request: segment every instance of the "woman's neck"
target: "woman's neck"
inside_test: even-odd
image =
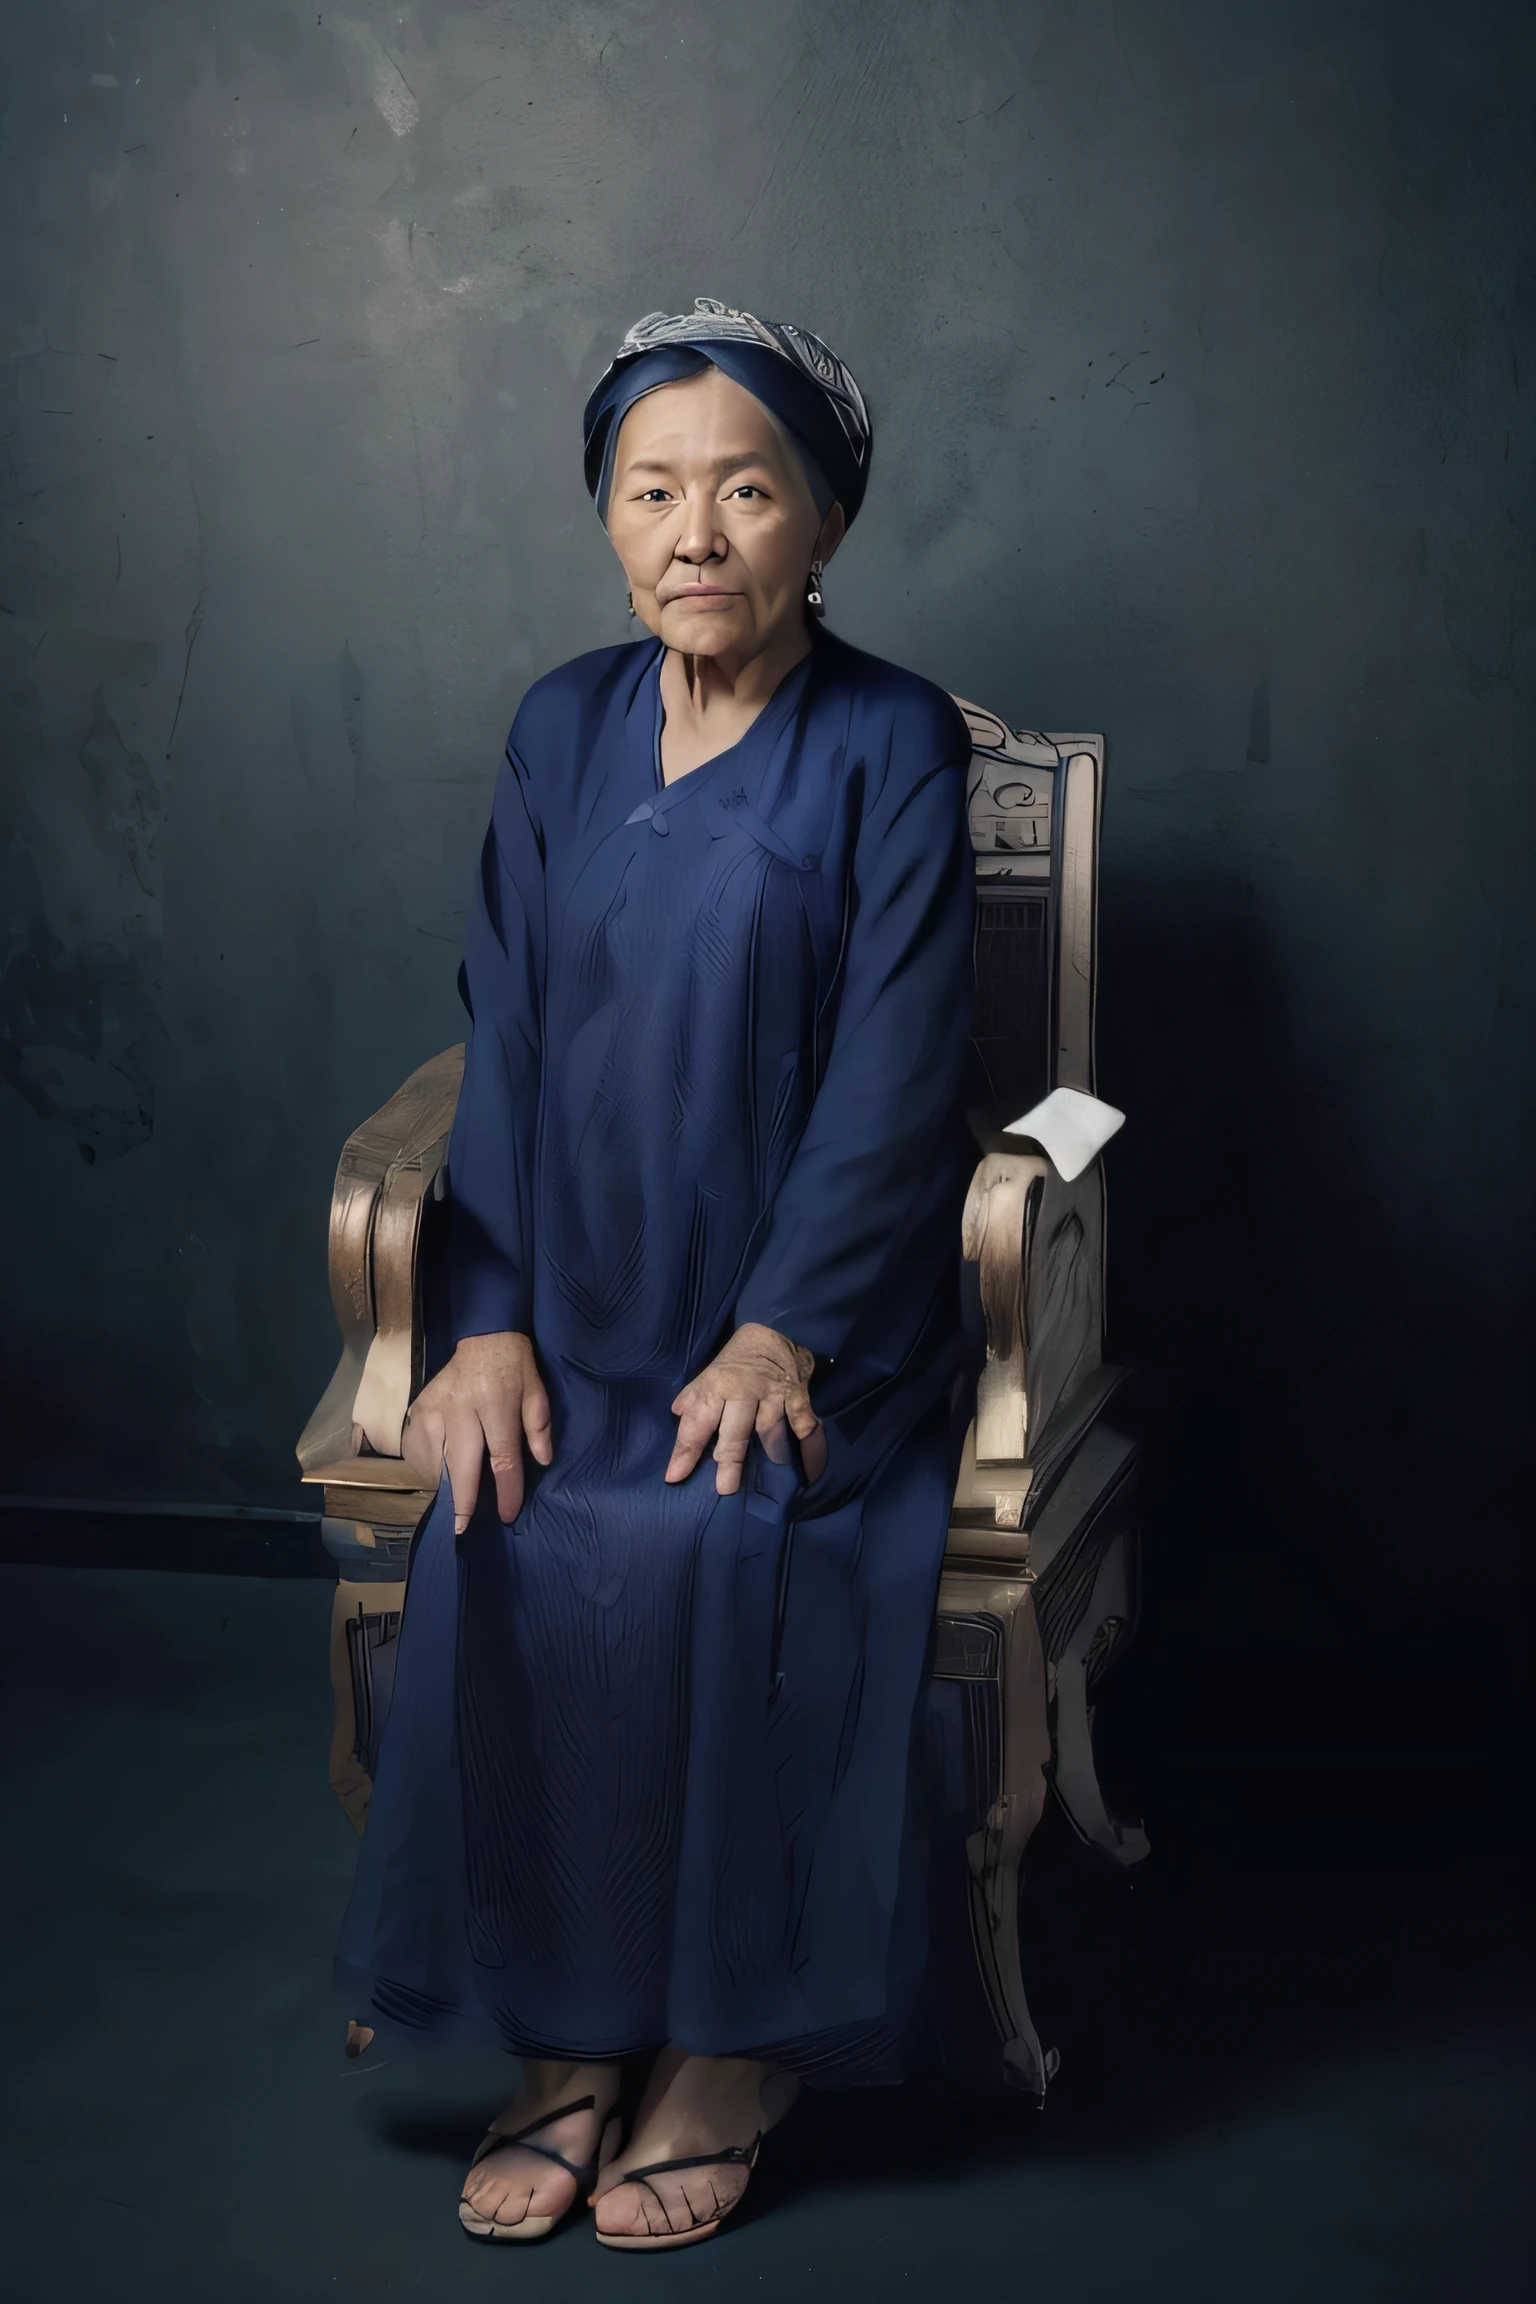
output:
[[[811,652],[813,644],[808,627],[799,620],[760,651],[745,659],[690,654],[668,648],[661,663],[660,684],[664,715],[661,748],[662,777],[668,784],[738,743],[790,672]]]

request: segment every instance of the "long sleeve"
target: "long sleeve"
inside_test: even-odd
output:
[[[465,943],[464,980],[472,1020],[463,1083],[449,1149],[451,1305],[454,1337],[528,1329],[531,1320],[532,1178],[540,1090],[545,930],[544,860],[541,840],[529,806],[527,770],[515,749],[515,727],[497,789]]]
[[[919,706],[895,714],[890,757],[875,770],[854,852],[851,914],[831,1051],[799,1144],[773,1205],[766,1236],[737,1297],[736,1320],[766,1323],[829,1362],[837,1360],[855,1326],[890,1295],[925,1299],[937,1273],[924,1277],[922,1264],[959,1251],[946,1245],[972,997],[973,875],[963,796],[970,743],[958,713]]]

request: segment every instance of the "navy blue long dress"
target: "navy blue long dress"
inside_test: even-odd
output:
[[[460,2017],[521,2053],[607,2059],[672,2040],[694,2053],[758,2054],[827,2084],[887,2078],[923,1960],[918,1725],[967,1358],[958,1299],[958,1222],[971,1160],[960,1107],[971,1003],[972,875],[963,796],[970,739],[954,703],[931,684],[821,633],[738,744],[669,786],[661,779],[659,641],[589,653],[538,681],[519,709],[497,793],[465,955],[472,1030],[449,1162],[454,1333],[530,1332],[549,1386],[555,1455],[506,1531],[487,1478],[471,1527],[457,1540],[446,1482],[414,1547],[395,1689],[337,1971],[385,2015],[421,2027]],[[818,1355],[812,1398],[826,1425],[830,1461],[814,1486],[752,1445],[741,1493],[720,1499],[708,1455],[686,1483],[664,1486],[676,1393],[745,1321],[764,1322]]]

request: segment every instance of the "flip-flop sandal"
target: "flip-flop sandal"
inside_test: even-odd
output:
[[[476,2239],[529,2242],[545,2238],[574,2211],[618,2149],[621,2125],[617,2112],[610,2116],[604,2125],[597,2152],[587,2163],[578,2165],[552,2147],[533,2141],[539,2131],[576,2112],[596,2109],[596,2096],[588,2095],[555,2108],[514,2133],[493,2128],[486,2133],[471,2162],[472,2170],[493,2151],[514,2146],[536,2153],[567,2171],[576,2181],[576,2192],[568,2208],[554,2216],[529,2216],[510,2224],[477,2216],[469,2202],[461,2198],[458,2217],[464,2230]]]
[[[720,2165],[744,2167],[749,2173],[754,2169],[762,2140],[761,2131],[749,2146],[736,2146],[696,2155],[662,2160],[624,2173],[621,2183],[644,2183],[667,2213],[650,2179],[655,2176],[696,2167]],[[602,2245],[621,2250],[650,2251],[670,2249],[698,2243],[712,2236],[745,2196],[745,2190],[719,2215],[680,2230],[659,2234],[608,2234],[597,2228],[595,2236]]]

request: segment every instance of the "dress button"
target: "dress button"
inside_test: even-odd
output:
[[[653,831],[665,837],[669,831],[669,827],[666,815],[659,810],[652,812],[650,821]]]

